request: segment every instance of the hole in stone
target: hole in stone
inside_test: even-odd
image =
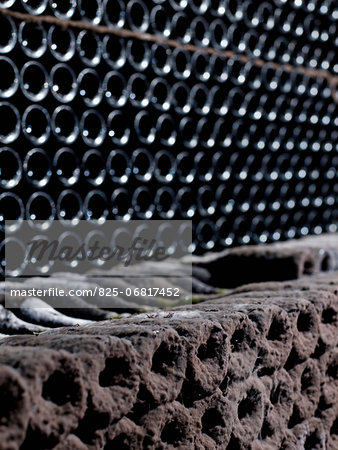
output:
[[[233,376],[229,371],[228,373],[223,380],[219,387],[222,392],[225,393],[232,380]]]
[[[266,376],[270,376],[274,373],[276,369],[273,367],[263,367],[257,371],[257,375],[260,377]]]
[[[209,393],[201,386],[199,382],[195,380],[195,375],[192,369],[188,365],[186,373],[185,379],[182,386],[181,395],[182,402],[184,406],[188,408],[192,406],[194,402],[202,399],[206,397]]]
[[[337,321],[337,312],[332,308],[328,308],[322,311],[322,322],[326,324],[331,324]]]
[[[260,401],[260,394],[256,390],[252,388],[248,392],[246,397],[239,403],[238,408],[238,418],[241,420],[245,418],[246,416],[250,416],[253,415],[257,408],[258,404]]]
[[[221,426],[219,427],[224,427],[225,425],[224,421],[221,414],[216,408],[212,408],[212,409],[207,410],[204,414],[202,418],[202,432],[208,435],[212,438],[215,439],[217,435],[217,432],[216,427]]]
[[[155,408],[156,404],[154,398],[144,385],[140,385],[140,387],[137,396],[137,400],[133,407],[132,411],[127,416],[137,424],[141,418],[151,410]]]
[[[326,351],[326,346],[324,342],[323,342],[321,338],[319,338],[314,352],[311,356],[312,358],[317,359],[321,357]]]
[[[95,410],[92,400],[90,393],[87,400],[87,409],[77,428],[73,433],[80,438],[84,443],[89,444],[93,444],[97,438],[97,430],[106,428],[109,424],[110,420],[110,416],[108,412],[100,412]]]
[[[315,417],[317,417],[321,418],[323,415],[322,413],[331,407],[332,407],[332,403],[330,403],[326,400],[324,396],[321,396],[318,403],[317,408],[315,412]]]
[[[206,397],[207,397],[208,393],[201,387],[199,383],[185,380],[183,384],[181,393],[184,406],[189,407],[191,407],[194,403],[194,402],[202,399]]]
[[[180,327],[179,325],[176,329],[176,331],[179,336],[183,336],[186,337],[190,336],[190,332],[188,330],[184,328],[180,328]]]
[[[156,373],[166,376],[168,371],[168,367],[173,367],[177,363],[178,355],[177,351],[169,347],[167,343],[162,342],[158,348],[153,355],[152,364],[151,370]]]
[[[219,337],[220,330],[216,329],[215,329],[213,333],[210,336],[206,343],[199,346],[197,354],[200,360],[203,361],[207,359],[212,359],[218,356],[220,352],[220,335]]]
[[[286,331],[286,327],[284,322],[276,317],[275,316],[270,326],[269,331],[267,337],[268,340],[277,341],[281,341],[285,337]]]
[[[329,256],[330,255],[325,255],[327,256],[324,256],[321,262],[321,271],[325,272],[330,270],[331,266],[331,260]]]
[[[330,435],[338,435],[338,416],[333,423],[330,429]]]
[[[241,347],[242,342],[243,343],[245,336],[244,330],[242,328],[237,330],[233,333],[231,340],[231,345],[233,349],[233,351],[237,352],[240,351]]]
[[[298,331],[303,332],[309,332],[313,326],[313,320],[311,314],[306,312],[300,312],[300,313],[297,320],[297,327]]]
[[[130,367],[129,363],[125,358],[119,357],[113,357],[111,358],[107,358],[105,362],[105,368],[101,372],[99,376],[99,382],[100,386],[104,387],[108,387],[113,386],[118,384],[121,385],[126,385],[126,380],[130,375]]]
[[[304,262],[303,273],[303,274],[307,274],[309,275],[313,273],[314,269],[314,264],[312,260],[307,260]]]
[[[124,433],[122,433],[111,441],[107,442],[105,446],[104,445],[104,450],[128,450],[133,447],[131,447],[130,436],[129,436]]]
[[[271,437],[273,434],[273,430],[271,426],[268,421],[264,420],[261,430],[261,437],[263,440],[267,438],[267,437]]]
[[[232,434],[229,442],[226,448],[226,450],[238,450],[242,448],[241,444],[238,438],[237,438]]]
[[[288,393],[285,387],[284,387],[281,382],[276,388],[272,390],[270,396],[270,400],[272,404],[276,404],[278,403],[283,404],[286,399],[287,401],[288,395]]]
[[[306,440],[304,444],[304,449],[307,450],[311,450],[319,447],[317,447],[321,442],[321,441],[318,435],[317,431],[316,431],[312,433],[306,438]]]
[[[22,402],[23,392],[22,388],[13,380],[8,380],[8,382],[3,384],[0,388],[0,423],[4,423],[8,421],[12,412],[13,412],[20,406]]]
[[[183,425],[178,422],[179,421],[173,420],[167,423],[164,427],[161,434],[161,440],[166,443],[174,445],[179,443],[182,439],[184,435],[184,431],[182,426]]]
[[[288,428],[290,429],[292,428],[303,421],[303,419],[300,415],[300,414],[299,410],[297,406],[294,406],[293,411],[288,423]]]
[[[153,441],[150,436],[145,436],[145,437],[143,441],[143,448],[145,449],[149,449],[154,447],[154,445]]]
[[[335,380],[337,380],[338,378],[338,364],[334,363],[333,363],[329,365],[326,372],[327,375]]]
[[[53,448],[57,445],[58,441],[57,437],[54,435],[47,436],[42,433],[40,429],[32,429],[31,426],[28,426],[25,437],[24,441],[20,446],[20,450],[44,450]]]
[[[263,326],[264,322],[262,322],[261,317],[256,313],[252,313],[248,315],[248,317],[250,320],[259,331],[262,332],[263,330]]]
[[[302,361],[294,347],[292,349],[286,362],[284,366],[284,369],[287,371],[291,370],[294,367],[302,362]]]
[[[78,401],[80,397],[80,391],[79,387],[75,382],[72,376],[66,373],[60,371],[56,371],[43,383],[42,396],[45,400],[50,401],[60,406],[65,404],[69,402],[74,405]]]

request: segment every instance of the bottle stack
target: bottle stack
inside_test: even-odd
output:
[[[144,40],[139,34],[134,38],[122,38],[114,34],[44,22],[23,21],[0,14],[0,186],[0,227],[6,219],[192,219],[196,252],[221,249],[235,245],[270,242],[337,230],[338,162],[337,102],[327,77],[320,72],[337,76],[338,66],[335,60],[338,43],[337,25],[338,11],[334,0],[268,0],[264,2],[224,0],[103,0],[1,0],[0,8],[36,15],[50,15],[62,20],[75,20],[116,29],[123,28],[160,37],[161,43]],[[165,44],[169,38],[180,44],[176,47]],[[213,54],[205,50],[211,48],[218,51]],[[282,65],[293,65],[290,71]],[[220,55],[229,50],[233,55]],[[304,74],[304,68],[314,72]]]

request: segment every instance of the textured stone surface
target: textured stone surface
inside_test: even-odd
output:
[[[20,320],[16,315],[19,311],[2,309],[2,332],[13,336],[0,335],[0,450],[89,449],[207,449],[232,450],[245,449],[260,450],[337,449],[338,442],[338,271],[301,276],[305,272],[315,272],[335,266],[337,251],[336,236],[308,239],[268,247],[232,250],[243,261],[248,260],[242,267],[242,278],[253,282],[219,294],[212,288],[201,303],[132,315],[112,320],[98,321],[107,312],[89,307],[85,312],[93,321],[86,325],[51,328],[44,332],[38,320],[35,325]],[[221,256],[208,255],[194,265],[194,276],[208,285],[229,274],[231,258],[225,254]],[[274,261],[268,274],[260,269]],[[291,275],[297,279],[290,281],[276,281]],[[257,270],[251,273],[252,263],[258,261]],[[306,263],[310,257],[317,262],[312,265]],[[71,315],[77,311],[76,307],[67,314]],[[270,281],[256,282],[265,277]]]
[[[0,449],[7,449],[137,449],[261,449],[335,449],[338,444],[338,376],[338,272],[333,272],[288,282],[271,282],[242,286],[224,296],[188,307],[137,315],[129,318],[91,323],[87,325],[53,329],[35,336],[14,336],[0,340],[0,392],[3,399],[0,408]]]

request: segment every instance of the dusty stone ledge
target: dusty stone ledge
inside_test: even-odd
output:
[[[140,449],[301,449],[338,449],[338,349],[338,271],[286,282],[258,283],[237,288],[227,295],[188,307],[137,315],[126,319],[102,321],[86,325],[52,329],[37,336],[14,336],[0,340],[0,449]]]

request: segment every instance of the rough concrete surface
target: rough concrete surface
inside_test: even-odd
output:
[[[140,314],[126,318],[93,322],[86,325],[55,328],[36,335],[16,335],[0,339],[0,449],[58,449],[184,449],[257,450],[284,449],[338,449],[338,271],[303,277],[292,281],[258,283],[242,286],[218,297],[194,305]]]

